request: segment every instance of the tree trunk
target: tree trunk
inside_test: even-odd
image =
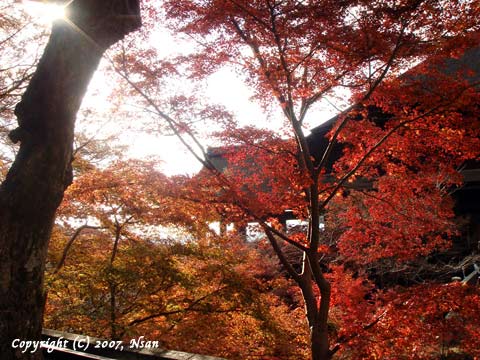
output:
[[[308,258],[307,253],[304,253],[303,262],[303,272],[299,282],[297,282],[302,292],[302,296],[305,303],[305,307],[307,319],[310,330],[310,338],[311,356],[312,360],[328,360],[332,358],[332,354],[329,348],[328,319],[328,315],[330,299],[330,287],[327,281],[319,286],[321,295],[320,304],[318,304],[317,297],[313,290],[314,275],[312,269],[312,263]],[[320,272],[320,269],[315,270]]]
[[[116,311],[117,311],[116,306],[116,287],[115,280],[111,279],[108,283],[110,291],[110,338],[113,340],[119,340],[119,338],[117,334]]]
[[[317,300],[312,290],[311,284],[309,284],[305,281],[303,281],[301,286],[302,294],[305,304],[307,319],[310,330],[310,340],[311,356],[312,360],[327,360],[331,359],[331,355],[329,345],[328,326],[320,321]]]
[[[72,179],[71,165],[75,118],[90,80],[105,50],[127,34],[140,26],[139,0],[75,0],[68,7],[69,21],[58,21],[54,24],[50,38],[36,71],[26,91],[16,109],[19,127],[10,133],[13,142],[21,141],[21,145],[17,156],[5,180],[0,188],[0,306],[0,353],[3,359],[41,359],[41,351],[22,353],[21,349],[12,347],[12,340],[40,340],[45,296],[43,288],[44,269],[48,245],[56,210],[62,199],[64,191]]]
[[[316,253],[309,253],[309,260],[308,264],[312,272],[312,274],[320,292],[320,302],[318,306],[318,313],[311,329],[311,335],[312,357],[313,360],[329,360],[332,356],[329,347],[328,320],[328,315],[330,307],[331,287],[329,282],[325,278],[319,265],[318,256]]]
[[[332,357],[329,347],[328,334],[328,327],[327,329],[318,322],[313,324],[310,328],[311,352],[312,356],[312,360],[330,360]]]

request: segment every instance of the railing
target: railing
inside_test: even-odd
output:
[[[126,343],[87,336],[57,331],[56,330],[44,329],[42,332],[42,347],[45,360],[84,360],[88,359],[103,360],[110,360],[114,359],[119,360],[226,360],[221,358],[170,350],[163,349],[157,346],[155,342],[133,343]],[[140,338],[136,340],[144,340]]]

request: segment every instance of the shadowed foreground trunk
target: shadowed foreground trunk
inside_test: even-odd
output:
[[[19,152],[0,190],[0,295],[0,353],[2,359],[41,359],[40,350],[31,355],[32,348],[22,354],[21,349],[12,347],[12,340],[40,340],[45,297],[43,286],[44,269],[48,245],[56,210],[62,199],[64,191],[72,180],[71,164],[75,117],[90,80],[105,50],[127,34],[140,26],[139,0],[75,0],[68,7],[69,21],[58,21],[54,24],[49,41],[35,73],[15,112],[20,126],[9,135],[13,142],[21,142]]]

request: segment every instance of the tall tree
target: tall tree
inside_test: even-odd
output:
[[[139,2],[134,0],[111,0],[107,1],[85,0],[73,0],[67,6],[68,19],[56,21],[44,53],[26,90],[15,110],[19,126],[9,134],[12,141],[21,143],[19,152],[0,189],[0,253],[3,261],[0,267],[0,311],[2,319],[0,326],[0,352],[5,359],[31,358],[36,359],[41,358],[41,353],[28,354],[12,348],[12,339],[34,340],[40,337],[45,296],[43,288],[43,278],[47,249],[56,210],[62,199],[64,191],[73,179],[71,169],[73,134],[75,117],[90,80],[107,48],[141,25]]]
[[[331,332],[328,325],[332,293],[330,271],[323,249],[320,219],[337,195],[342,195],[346,184],[357,176],[368,173],[363,168],[378,150],[384,146],[386,156],[396,145],[387,141],[406,128],[415,132],[411,125],[421,124],[438,134],[438,121],[443,118],[457,119],[462,107],[457,101],[464,92],[460,87],[454,86],[455,91],[447,93],[448,83],[443,83],[441,93],[417,107],[414,100],[419,97],[399,86],[394,97],[375,97],[384,81],[396,77],[408,68],[410,63],[424,59],[428,54],[433,59],[458,53],[468,46],[477,45],[478,35],[473,35],[479,28],[478,18],[479,6],[478,1],[453,2],[443,1],[366,1],[358,0],[336,1],[241,1],[237,0],[200,2],[185,0],[181,1],[166,1],[165,6],[172,28],[195,37],[200,45],[197,53],[186,56],[184,60],[191,63],[191,78],[204,78],[226,63],[246,73],[246,80],[256,92],[256,97],[268,107],[278,104],[293,135],[297,148],[295,161],[296,169],[304,180],[290,189],[303,195],[302,210],[297,213],[308,219],[308,231],[297,239],[262,221],[265,232],[280,260],[301,289],[305,301],[306,313],[311,332],[312,359],[330,359],[339,347],[330,345]],[[332,94],[332,89],[347,88],[352,92],[351,103],[364,106],[375,105],[393,113],[393,119],[388,126],[371,131],[368,143],[353,139],[360,149],[346,160],[346,167],[339,169],[333,183],[326,184],[323,180],[335,145],[349,134],[353,120],[364,117],[358,106],[352,107],[350,112],[340,117],[329,138],[329,144],[315,161],[305,133],[305,123],[315,104]],[[233,196],[233,203],[252,219],[262,220],[263,215],[258,209],[259,200],[252,194],[244,194],[240,181],[234,179],[228,183],[222,179],[223,186],[235,191],[223,192]],[[288,260],[277,242],[281,239],[297,247],[303,254],[302,270],[298,272]],[[428,227],[419,227],[411,237],[420,244],[425,241],[423,230],[428,233]],[[439,245],[435,241],[424,249],[415,246],[416,256]],[[254,172],[245,174],[255,179],[259,176]],[[382,224],[393,225],[384,219]],[[380,94],[388,94],[387,87]]]

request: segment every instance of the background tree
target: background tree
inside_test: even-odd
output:
[[[5,1],[0,5],[2,14],[0,18],[0,43],[1,45],[0,56],[2,60],[2,66],[0,70],[0,139],[3,145],[0,154],[1,179],[3,180],[17,148],[8,140],[8,132],[14,128],[15,124],[14,107],[20,100],[21,95],[25,89],[32,75],[39,58],[39,49],[43,48],[48,34],[42,29],[35,25],[32,18],[24,12],[22,8],[13,6]]]
[[[387,1],[251,2],[233,0],[219,2],[167,1],[163,3],[171,28],[197,39],[198,46],[186,55],[159,62],[159,48],[144,48],[140,41],[131,44],[138,57],[128,56],[123,46],[111,65],[148,107],[148,111],[162,119],[161,126],[178,136],[213,175],[205,171],[193,178],[166,179],[132,161],[130,168],[120,162],[105,171],[86,165],[80,187],[71,189],[78,199],[64,204],[75,217],[94,216],[102,229],[91,229],[82,235],[64,221],[72,237],[59,236],[67,249],[85,235],[98,238],[98,248],[110,250],[95,258],[75,259],[77,267],[87,270],[90,263],[99,273],[89,274],[100,282],[97,289],[87,280],[71,291],[77,319],[101,320],[103,332],[117,338],[136,327],[158,326],[164,330],[173,323],[183,338],[196,334],[189,324],[201,324],[203,330],[211,319],[241,321],[249,326],[229,329],[235,334],[255,333],[255,340],[248,344],[237,342],[240,347],[276,348],[267,356],[290,356],[283,346],[283,336],[298,338],[289,321],[269,323],[263,310],[234,316],[231,308],[247,301],[256,276],[249,276],[250,260],[228,263],[252,283],[245,284],[228,271],[228,277],[218,277],[215,256],[197,267],[200,256],[180,257],[194,268],[193,275],[210,279],[213,284],[238,283],[248,290],[223,293],[203,308],[195,301],[217,290],[202,282],[181,283],[174,295],[162,288],[156,293],[152,286],[166,269],[145,274],[145,283],[136,283],[127,269],[138,269],[138,260],[157,247],[138,242],[135,226],[158,226],[163,221],[185,227],[197,237],[200,245],[213,244],[207,222],[218,219],[239,223],[258,222],[305,304],[313,359],[329,359],[335,354],[346,357],[432,357],[459,349],[477,355],[471,338],[452,338],[466,318],[469,335],[477,334],[475,313],[455,303],[460,295],[476,302],[477,291],[429,279],[414,287],[420,276],[403,276],[401,286],[374,276],[378,269],[385,273],[392,263],[396,268],[445,248],[455,231],[448,191],[460,182],[455,167],[478,154],[478,119],[475,115],[478,97],[470,84],[453,75],[445,78],[435,67],[420,66],[411,78],[397,76],[414,63],[428,58],[434,63],[445,57],[460,55],[466,48],[478,44],[478,2],[418,1],[391,2]],[[2,266],[2,312],[8,320],[0,328],[0,333],[31,339],[41,330],[38,318],[16,321],[44,302],[41,290],[44,256],[55,210],[71,177],[73,119],[89,79],[105,49],[138,24],[138,13],[103,21],[112,9],[132,2],[73,1],[70,20],[95,39],[97,46],[58,21],[38,71],[17,110],[20,126],[9,135],[22,143],[17,160],[0,190],[2,255],[8,260]],[[160,95],[175,79],[201,80],[227,63],[242,72],[265,108],[277,107],[287,126],[281,135],[253,128],[241,129],[222,108],[209,106],[194,85],[188,97],[174,92],[166,99]],[[339,116],[320,154],[309,144],[305,131],[309,117],[322,99],[327,99],[339,89],[350,89],[350,108]],[[222,172],[212,161],[200,140],[202,125],[218,129],[220,122],[227,128],[220,136],[228,145],[226,160],[238,168]],[[400,325],[396,312],[421,315],[414,329],[427,328],[429,336],[422,337],[426,347],[385,347],[389,342],[419,335]],[[288,208],[308,225],[288,230],[274,217]],[[54,295],[61,295],[65,282],[52,276]],[[160,247],[157,262],[171,264],[167,249]],[[282,341],[260,339],[262,325]],[[59,61],[59,81],[49,79],[48,70]],[[343,143],[343,159],[332,166],[339,141]],[[153,298],[160,294],[165,298],[172,296],[179,307],[169,310],[173,304]],[[201,296],[185,299],[187,285]],[[65,299],[56,296],[50,305],[57,310]],[[89,299],[103,306],[96,313],[85,298]],[[177,325],[176,313],[185,315],[184,327]],[[23,331],[26,322],[34,320],[32,333]],[[267,296],[257,302],[269,305],[277,300]],[[375,108],[387,117],[380,119],[371,118]],[[227,351],[239,357],[250,353],[244,349],[236,354],[230,346]],[[62,263],[63,253],[57,247],[54,259]],[[26,298],[25,308],[17,311],[18,299]],[[191,315],[214,308],[205,318]],[[288,314],[281,303],[276,316]],[[150,11],[149,22],[162,12]],[[53,316],[53,323],[72,326]],[[35,89],[52,85],[45,94]],[[161,191],[142,187],[149,182]],[[288,331],[271,330],[279,325],[287,327]],[[183,274],[187,269],[177,266],[174,272]],[[379,342],[379,347],[367,346],[370,340]],[[22,290],[9,285],[28,284]],[[77,51],[90,57],[79,59]],[[362,180],[369,190],[357,186]],[[321,224],[322,215],[327,219],[326,227]],[[419,303],[427,298],[432,306]],[[128,307],[138,300],[139,308]],[[211,349],[219,350],[209,338]],[[65,266],[66,279],[72,278]],[[146,1],[146,7],[159,4]],[[54,49],[65,49],[61,56]]]
[[[261,223],[280,260],[301,289],[305,301],[307,317],[311,332],[312,358],[326,360],[339,350],[339,346],[330,346],[328,316],[331,305],[331,280],[328,275],[332,270],[324,256],[325,246],[319,219],[329,209],[332,202],[356,176],[369,175],[366,165],[379,159],[375,152],[382,147],[387,155],[396,136],[418,124],[434,130],[443,118],[459,122],[464,99],[472,99],[461,86],[453,86],[454,91],[442,93],[419,106],[415,106],[415,95],[401,87],[392,92],[399,100],[375,95],[386,90],[380,86],[385,80],[394,79],[411,64],[428,56],[432,61],[460,53],[478,41],[478,2],[408,1],[399,3],[354,1],[338,2],[325,1],[310,3],[291,1],[280,2],[268,1],[251,2],[235,1],[198,3],[189,1],[166,1],[165,8],[172,29],[186,33],[197,40],[199,45],[195,53],[176,59],[182,71],[188,63],[190,79],[202,79],[226,64],[237,68],[256,92],[256,98],[267,107],[278,104],[296,144],[296,167],[301,179],[300,186],[291,186],[292,192],[305,196],[296,214],[309,220],[307,233],[292,237],[266,222],[261,211],[251,205],[263,203],[253,192],[246,197],[237,179],[216,173],[221,187],[241,213]],[[340,117],[329,138],[329,144],[316,160],[305,136],[305,124],[315,105],[340,88],[350,89],[350,104],[356,104]],[[337,167],[336,177],[332,183],[322,182],[336,142],[346,139],[349,129],[356,124],[368,132],[368,121],[354,123],[354,119],[367,119],[361,109],[372,104],[391,114],[392,118],[387,127],[378,127],[362,140],[354,139],[354,147],[361,147],[353,156],[347,151],[344,167]],[[419,256],[428,251],[441,249],[446,242],[432,233],[432,227],[422,227],[417,223],[414,234],[405,240],[419,243],[410,255]],[[148,95],[156,93],[146,71],[142,71],[140,81],[130,83],[158,116],[177,127],[173,117],[161,110],[155,98]],[[278,240],[286,241],[304,253],[302,269],[298,272],[281,251]],[[379,314],[372,314],[371,321],[362,327],[368,327],[380,321]],[[406,136],[397,145],[407,149],[410,144]],[[394,227],[394,217],[381,222]],[[394,188],[381,184],[380,191],[389,191]],[[149,56],[141,68],[150,69]],[[449,217],[447,212],[440,214],[439,219]],[[366,240],[375,242],[379,237],[372,236]],[[464,157],[460,154],[454,162],[461,162]],[[206,168],[214,168],[206,161]]]
[[[57,219],[58,224],[50,246],[47,279],[48,297],[46,319],[47,327],[97,336],[125,340],[148,334],[150,340],[160,340],[163,346],[185,351],[212,354],[234,359],[257,358],[303,358],[305,351],[305,326],[296,319],[302,313],[297,302],[287,302],[281,293],[288,293],[291,283],[278,274],[274,265],[260,261],[261,255],[254,246],[248,245],[235,233],[218,235],[208,228],[215,218],[216,203],[199,202],[193,187],[184,187],[188,180],[180,177],[168,178],[154,170],[152,162],[129,161],[116,163],[105,169],[93,169],[82,174],[67,191]],[[74,224],[83,224],[75,229]]]

